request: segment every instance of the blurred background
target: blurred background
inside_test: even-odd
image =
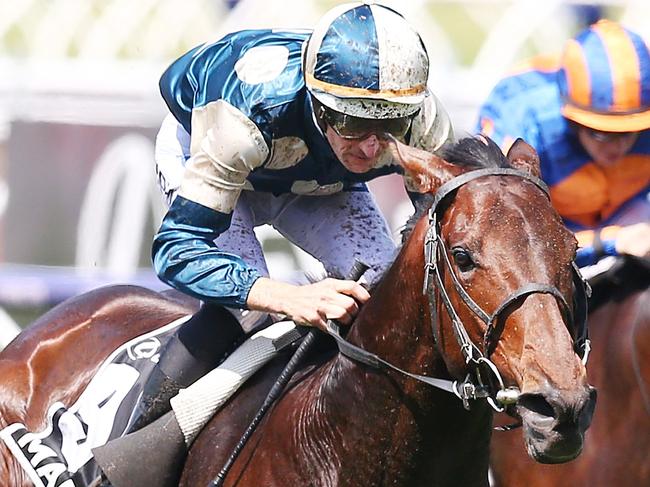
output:
[[[153,140],[166,110],[156,87],[160,75],[170,62],[192,47],[241,28],[271,27],[308,28],[328,9],[340,2],[305,0],[14,0],[0,2],[0,348],[22,327],[65,298],[108,283],[135,283],[162,290],[150,267],[150,243],[165,208],[155,182],[153,164]],[[431,85],[449,112],[458,134],[472,133],[478,106],[495,83],[516,63],[538,53],[560,52],[564,41],[601,16],[619,20],[647,38],[650,34],[650,4],[647,0],[594,2],[561,0],[387,0],[383,2],[402,12],[421,32],[431,57]],[[261,228],[259,234],[267,251],[271,273],[281,279],[313,264],[307,256],[284,243],[271,229]],[[396,235],[411,210],[404,194],[400,178],[387,177],[373,183],[372,188]]]

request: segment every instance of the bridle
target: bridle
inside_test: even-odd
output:
[[[456,192],[459,188],[471,181],[486,176],[515,176],[531,182],[549,198],[548,186],[538,178],[513,168],[488,168],[471,171],[456,177],[444,184],[438,189],[428,214],[429,224],[424,243],[425,263],[425,274],[423,291],[428,297],[434,340],[438,343],[436,294],[438,296],[451,320],[454,334],[466,363],[472,369],[476,382],[472,381],[470,373],[462,385],[466,393],[461,398],[467,408],[469,398],[485,397],[495,410],[502,411],[505,405],[516,403],[520,392],[515,388],[506,388],[497,368],[489,358],[496,347],[503,329],[504,320],[499,320],[506,310],[533,294],[551,294],[559,304],[565,321],[570,329],[575,330],[574,349],[586,365],[590,349],[586,320],[587,314],[587,298],[590,293],[589,285],[580,273],[578,267],[572,262],[572,273],[574,288],[574,307],[570,307],[562,293],[553,285],[541,283],[529,283],[513,292],[489,315],[469,296],[453,270],[447,248],[440,232],[440,222],[444,205]],[[450,275],[456,292],[465,304],[486,326],[482,349],[472,342],[463,323],[453,306],[441,275],[441,262]],[[499,388],[495,392],[487,379],[491,373],[496,380]]]
[[[501,412],[507,406],[518,402],[520,391],[514,387],[506,388],[497,367],[489,358],[496,347],[501,333],[504,320],[500,320],[504,312],[530,295],[539,293],[552,295],[560,305],[565,322],[570,329],[575,329],[574,349],[586,365],[590,349],[586,320],[587,316],[587,298],[592,291],[576,265],[572,264],[574,292],[572,309],[560,291],[554,285],[539,283],[529,283],[518,289],[504,300],[492,314],[488,314],[471,298],[454,273],[445,243],[440,231],[440,223],[445,203],[451,199],[459,188],[473,180],[488,176],[515,176],[531,182],[549,198],[548,187],[538,178],[513,168],[487,168],[470,171],[453,178],[438,189],[428,215],[429,223],[424,243],[425,271],[423,293],[427,295],[431,318],[434,341],[439,344],[436,295],[441,300],[451,320],[454,334],[469,370],[463,382],[435,378],[410,373],[351,343],[341,336],[338,326],[332,322],[328,322],[328,333],[336,339],[340,352],[354,360],[379,369],[390,369],[432,386],[452,393],[462,400],[464,407],[469,410],[469,400],[485,399],[497,411]],[[455,291],[472,312],[487,325],[481,348],[474,344],[453,305],[444,284],[441,272],[441,263],[446,268],[452,279]]]

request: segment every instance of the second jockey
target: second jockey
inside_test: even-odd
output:
[[[477,129],[494,139],[506,150],[518,136],[524,139],[539,152],[543,179],[549,184],[553,203],[569,227],[576,232],[581,248],[578,255],[578,265],[589,265],[606,255],[629,254],[641,257],[650,255],[650,129],[650,51],[639,35],[612,21],[601,20],[567,42],[560,63],[551,57],[539,57],[516,73],[499,82],[481,108]]]

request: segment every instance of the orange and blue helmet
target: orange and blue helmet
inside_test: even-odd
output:
[[[351,3],[337,6],[324,15],[318,23],[309,39],[304,57],[304,70],[306,86],[311,94],[325,107],[350,116],[371,119],[381,119],[405,117],[417,112],[426,96],[429,60],[423,41],[419,35],[399,13],[383,5],[372,3]]]
[[[564,52],[558,81],[563,101],[562,113],[567,118],[579,124],[596,130],[610,132],[636,132],[650,128],[650,51],[640,36],[615,22],[607,20],[601,20],[567,42]]]

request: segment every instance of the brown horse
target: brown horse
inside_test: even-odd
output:
[[[408,240],[346,335],[349,343],[372,354],[365,362],[388,365],[378,369],[335,352],[307,363],[248,442],[226,479],[226,486],[445,486],[486,487],[492,410],[487,400],[497,408],[505,407],[523,421],[529,452],[538,461],[559,462],[578,456],[595,402],[595,391],[587,384],[585,367],[575,349],[579,334],[570,305],[576,293],[572,262],[577,244],[550,204],[539,176],[539,163],[534,151],[521,140],[514,144],[506,160],[494,143],[485,139],[465,139],[447,152],[447,162],[434,156],[426,156],[416,181],[437,195],[432,210],[416,218]],[[188,308],[141,289],[121,287],[101,290],[69,301],[44,317],[0,355],[3,388],[0,394],[0,417],[4,424],[22,420],[34,431],[44,426],[44,412],[52,401],[73,402],[107,354],[129,338],[188,312]],[[282,363],[276,363],[259,374],[211,420],[192,445],[179,484],[186,486],[206,485],[216,475],[268,391]],[[29,485],[10,454],[1,446],[0,477],[13,486]],[[440,389],[423,382],[429,380],[413,374],[437,378]]]
[[[590,303],[589,325],[593,346],[588,368],[589,376],[599,391],[599,401],[582,455],[574,461],[563,465],[537,465],[521,453],[521,438],[511,433],[494,434],[492,448],[492,466],[496,487],[610,487],[635,487],[650,484],[650,263],[627,258],[593,283],[594,295],[598,302]]]

